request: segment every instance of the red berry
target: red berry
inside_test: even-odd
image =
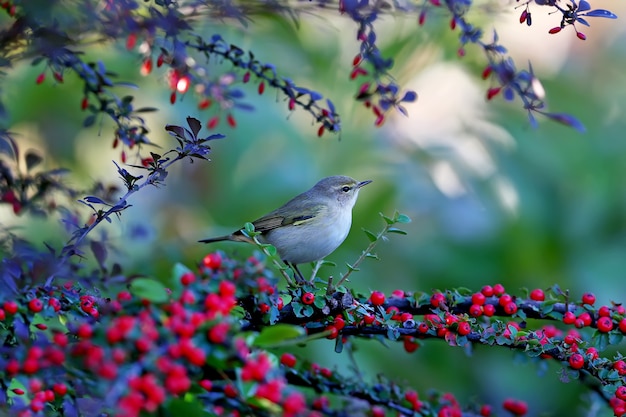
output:
[[[289,353],[284,353],[281,355],[280,362],[281,364],[287,367],[292,368],[296,365],[297,360],[295,356],[293,354]]]
[[[207,128],[209,129],[213,129],[218,125],[219,121],[219,116],[215,116],[211,118],[210,118],[208,122],[207,123]]]
[[[310,305],[314,303],[315,299],[315,295],[314,294],[310,292],[305,292],[301,297],[302,302],[306,305]]]
[[[549,34],[555,34],[561,31],[562,28],[558,26],[556,27],[555,27],[549,30]]]
[[[393,297],[400,298],[404,298],[405,296],[405,292],[402,290],[393,290],[391,296]]]
[[[586,350],[585,354],[587,355],[593,360],[597,359],[599,356],[599,354],[596,348],[592,347],[590,347]]]
[[[563,323],[568,325],[572,324],[576,321],[576,317],[574,313],[570,311],[567,311],[563,316]]]
[[[55,383],[53,386],[53,390],[56,395],[63,396],[67,393],[68,389],[66,384],[62,383]]]
[[[206,391],[211,391],[213,385],[211,380],[207,379],[203,379],[199,381],[199,385]]]
[[[526,414],[528,412],[528,408],[527,404],[523,401],[512,399],[506,399],[503,403],[503,408],[517,416],[521,416]]]
[[[590,326],[592,322],[592,319],[589,313],[587,312],[582,312],[578,317],[578,319],[582,320],[585,327],[586,326]]]
[[[233,398],[237,397],[237,391],[235,387],[231,384],[227,384],[224,388],[224,394],[228,397]]]
[[[491,74],[493,71],[493,67],[490,65],[484,69],[482,73],[482,77],[483,79],[487,79]]]
[[[622,400],[626,400],[626,386],[622,386],[618,387],[615,393],[615,396],[618,398]]]
[[[580,369],[584,366],[584,362],[585,362],[584,358],[581,354],[577,353],[574,354],[569,357],[569,363],[572,368],[575,369]]]
[[[206,268],[216,270],[220,268],[221,266],[222,261],[221,256],[217,253],[210,253],[203,258],[203,264]]]
[[[473,317],[480,317],[483,313],[483,306],[481,305],[476,304],[472,304],[469,309],[469,315]]]
[[[528,11],[527,10],[523,10],[519,18],[519,22],[522,23],[524,23],[526,20],[528,15]]]
[[[502,89],[502,87],[492,87],[487,90],[486,99],[489,100],[493,99],[493,98],[499,94]]]
[[[432,295],[430,301],[431,305],[436,308],[445,303],[446,300],[444,294],[437,292]]]
[[[30,300],[28,304],[28,307],[31,312],[37,313],[43,310],[43,302],[37,298],[33,298],[35,299]]]
[[[6,313],[13,315],[17,313],[18,309],[18,304],[14,301],[6,301],[3,305],[3,309],[4,309]]]
[[[471,327],[469,323],[467,322],[461,322],[458,324],[458,328],[457,330],[459,335],[464,336],[468,335],[471,331]]]
[[[261,314],[267,314],[270,310],[271,309],[269,305],[265,303],[260,303],[259,306],[259,310]]]
[[[474,293],[471,298],[473,304],[479,305],[480,306],[484,304],[486,299],[486,297],[483,293],[479,292],[475,293]]]
[[[536,301],[545,301],[545,294],[543,290],[541,289],[535,289],[531,291],[530,295],[530,299]]]
[[[614,362],[613,367],[617,371],[619,375],[625,375],[626,373],[626,362],[623,361],[625,360],[616,360],[618,361]]]
[[[512,302],[513,299],[511,295],[507,294],[502,294],[504,295],[501,295],[498,301],[499,305],[503,307],[511,302]]]
[[[490,405],[484,404],[480,409],[480,415],[483,417],[490,417],[492,412],[491,407]]]
[[[203,110],[209,107],[213,103],[208,98],[204,98],[199,102],[198,107],[201,110]]]
[[[495,313],[495,306],[491,304],[487,304],[483,306],[483,314],[488,317],[490,317],[494,315]]]
[[[481,292],[486,297],[490,297],[494,295],[494,289],[493,287],[489,285],[486,285],[482,287]]]
[[[339,334],[339,331],[335,326],[331,325],[330,325],[325,328],[325,329],[328,333],[329,334],[325,337],[328,339],[332,340],[337,338]]]
[[[405,392],[404,398],[409,402],[413,404],[419,400],[419,397],[417,392],[412,390],[409,390]]]
[[[375,406],[373,407],[372,408],[372,413],[371,411],[372,417],[385,417],[385,409],[379,406]]]
[[[371,304],[377,306],[383,305],[385,301],[385,296],[382,292],[378,291],[374,291],[371,293],[370,300]]]
[[[261,95],[264,93],[265,88],[265,84],[262,80],[258,87],[258,94]]]
[[[408,353],[412,353],[418,349],[420,345],[419,344],[416,338],[411,336],[405,336],[403,339],[403,346],[406,352]]]
[[[153,66],[152,59],[148,56],[143,62],[140,69],[140,74],[144,76],[145,76],[149,75],[152,71],[152,64]]]
[[[583,294],[582,299],[582,303],[585,304],[592,305],[595,303],[596,299],[595,295],[592,293],[588,293],[590,292]]]
[[[183,286],[187,286],[194,282],[196,278],[194,273],[190,272],[186,272],[180,277],[180,281]]]
[[[493,295],[498,296],[500,296],[505,293],[505,287],[501,284],[498,283],[493,286]]]
[[[503,306],[504,313],[508,315],[512,315],[516,313],[518,309],[518,308],[515,302],[512,301]]]
[[[619,325],[619,329],[622,333],[626,333],[626,318],[625,318],[621,320],[620,319]]]
[[[597,327],[599,331],[605,333],[610,332],[613,328],[613,322],[611,318],[609,317],[603,316],[605,317],[600,317],[597,322]]]
[[[339,330],[343,329],[345,326],[345,320],[340,316],[339,316],[334,319],[333,326],[337,328]],[[411,316],[412,318],[412,315]]]
[[[609,307],[607,306],[601,306],[598,310],[598,316],[603,317],[610,317],[611,315],[611,311]]]

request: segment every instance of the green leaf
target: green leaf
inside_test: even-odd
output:
[[[354,267],[350,264],[346,262],[346,266],[348,267],[349,271],[359,271],[359,269]]]
[[[409,223],[412,221],[410,217],[404,214],[401,213],[396,216],[396,222],[401,223]]]
[[[607,333],[603,333],[598,331],[597,330],[592,338],[592,339],[597,350],[601,352],[605,350],[606,350],[607,347],[609,343],[609,336]]]
[[[367,236],[370,241],[370,242],[374,242],[379,239],[378,238],[377,235],[370,231],[366,229],[362,229]]]
[[[390,228],[386,230],[388,231],[386,232],[390,233],[394,233],[403,235],[407,235],[407,232],[403,230],[396,228]]]
[[[252,345],[265,348],[280,344],[280,343],[298,338],[305,334],[303,327],[285,324],[278,324],[273,326],[263,328],[260,334],[254,340]]]
[[[254,233],[256,233],[255,230],[255,228],[253,224],[249,222],[246,222],[244,226],[244,230],[250,235]]]
[[[613,345],[615,345],[620,344],[623,339],[623,334],[619,333],[615,333],[613,332],[609,334],[609,343]]]
[[[130,283],[130,292],[134,295],[140,298],[143,298],[155,303],[161,303],[167,301],[169,297],[166,287],[161,283],[153,279],[145,278],[137,278]]]
[[[395,223],[394,219],[390,218],[391,217],[386,216],[382,213],[379,213],[380,215],[385,221],[388,225],[391,225]]]
[[[194,397],[191,401],[180,399],[182,398],[174,398],[168,401],[166,408],[170,414],[175,416],[196,417],[206,417],[214,415],[203,410],[202,404]]]
[[[272,257],[276,256],[277,252],[276,248],[272,245],[265,245],[263,246],[269,256]]]
[[[314,309],[311,305],[305,305],[303,308],[302,312],[305,317],[311,317],[314,313],[315,310]]]
[[[324,297],[322,296],[317,297],[317,295],[314,301],[314,304],[317,308],[322,309],[326,306],[326,301]]]

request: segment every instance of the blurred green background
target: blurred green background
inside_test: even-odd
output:
[[[592,290],[601,303],[626,301],[626,133],[625,26],[619,21],[592,19],[587,41],[579,41],[569,28],[556,36],[547,33],[559,20],[537,8],[530,28],[517,22],[520,11],[475,11],[472,18],[487,29],[494,26],[520,68],[530,59],[547,92],[549,109],[575,115],[588,127],[585,135],[543,119],[538,129],[531,129],[519,101],[507,104],[499,97],[488,103],[484,97],[490,82],[479,79],[485,63],[479,48],[469,47],[463,60],[456,56],[458,34],[450,31],[444,18],[430,15],[424,27],[416,26],[416,16],[383,16],[377,24],[383,54],[396,58],[392,74],[400,85],[416,90],[420,99],[408,107],[409,118],[394,113],[382,128],[375,128],[373,114],[352,99],[358,85],[348,79],[352,59],[358,52],[354,24],[332,12],[303,13],[298,28],[289,20],[273,16],[254,16],[249,25],[209,22],[198,31],[208,36],[219,32],[228,42],[253,51],[261,61],[274,63],[281,74],[332,99],[342,117],[343,133],[319,138],[308,114],[298,111],[290,115],[286,103],[269,88],[259,97],[254,82],[245,88],[256,111],[234,113],[238,127],[230,129],[223,119],[214,131],[226,134],[226,139],[214,142],[210,163],[182,163],[172,169],[165,187],[148,189],[138,194],[120,220],[104,227],[118,250],[112,255],[130,272],[141,272],[161,278],[169,277],[174,262],[196,263],[207,251],[219,248],[242,259],[254,251],[252,247],[228,243],[208,247],[195,243],[199,239],[229,232],[271,210],[328,175],[342,174],[375,181],[363,190],[354,211],[353,230],[345,243],[326,259],[338,265],[321,269],[322,276],[339,276],[369,243],[361,228],[378,231],[383,225],[378,213],[404,212],[414,220],[406,228],[408,236],[393,236],[377,248],[380,261],[367,260],[349,284],[358,291],[406,289],[424,291],[462,286],[476,291],[486,284],[502,283],[511,292],[557,284],[578,296]],[[432,340],[410,356],[399,346],[357,341],[356,360],[362,372],[371,379],[381,372],[399,383],[408,383],[423,393],[430,388],[453,392],[466,402],[473,399],[497,404],[510,395],[530,402],[531,415],[543,409],[552,415],[585,415],[579,383],[561,384],[554,363],[539,377],[537,365],[520,363],[511,351],[478,347],[472,356]],[[71,76],[61,85],[34,83],[42,69],[23,62],[8,73],[3,94],[10,111],[10,130],[17,133],[21,146],[40,149],[47,155],[46,168],[71,167],[70,184],[86,188],[96,180],[120,184],[111,160],[119,160],[119,150],[112,150],[112,124],[106,120],[90,129],[82,129],[81,90]],[[206,122],[213,113],[198,110],[191,92],[172,107],[162,71],[144,79],[139,75],[140,59],[121,44],[93,47],[87,55],[103,61],[123,79],[140,84],[140,90],[119,90],[119,95],[134,94],[138,104],[159,107],[160,112],[148,115],[152,139],[165,150],[176,145],[163,129],[165,124],[183,124],[188,114]],[[2,206],[2,224],[18,225],[33,240],[62,246],[59,222],[14,216]],[[332,342],[319,341],[306,349],[322,366],[350,368],[346,354],[334,354]],[[615,2],[595,1],[594,8],[607,8],[622,17],[626,7]],[[216,76],[231,69],[230,65],[212,63]],[[596,415],[611,415],[607,409]]]

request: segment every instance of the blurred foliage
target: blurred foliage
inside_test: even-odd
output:
[[[352,58],[358,51],[353,27],[333,15],[315,14],[299,18],[298,27],[288,18],[257,14],[247,26],[207,22],[205,35],[218,32],[239,46],[252,49],[258,57],[276,63],[297,82],[305,82],[333,100],[343,118],[343,134],[318,138],[307,115],[291,114],[269,94],[256,97],[249,86],[255,111],[238,115],[238,127],[216,126],[227,138],[213,145],[212,162],[174,167],[164,187],[145,192],[107,231],[118,252],[112,254],[126,269],[165,278],[177,260],[192,265],[209,249],[195,241],[232,230],[280,205],[324,176],[342,174],[375,181],[363,191],[355,208],[352,232],[341,248],[327,258],[338,266],[322,268],[321,274],[339,276],[369,243],[361,228],[379,229],[379,212],[390,213],[397,209],[413,217],[408,236],[396,236],[378,248],[379,261],[367,260],[349,283],[361,291],[422,290],[460,286],[476,290],[485,284],[503,283],[508,289],[546,287],[556,283],[578,295],[593,290],[601,303],[626,301],[622,280],[626,265],[626,125],[626,73],[620,70],[625,60],[624,30],[597,23],[592,41],[572,41],[565,62],[552,64],[558,76],[542,78],[552,106],[576,115],[587,127],[586,135],[548,122],[533,130],[518,107],[497,100],[484,104],[485,83],[479,80],[480,69],[469,48],[463,61],[455,58],[457,40],[452,36],[436,36],[442,23],[436,19],[417,29],[413,17],[386,16],[379,36],[384,52],[394,54],[399,84],[419,85],[419,75],[446,59],[471,77],[450,80],[443,71],[433,89],[466,83],[478,91],[443,97],[425,95],[416,87],[420,100],[409,108],[409,118],[397,116],[375,130],[365,110],[356,106],[350,96],[354,89],[348,78]],[[358,341],[355,355],[366,375],[381,373],[422,390],[432,388],[454,391],[460,399],[476,398],[497,403],[510,394],[530,401],[531,410],[548,409],[553,415],[578,415],[582,401],[576,383],[560,384],[554,366],[549,366],[538,379],[535,367],[511,362],[512,352],[479,349],[469,358],[462,350],[445,347],[441,342],[428,342],[412,356],[400,351],[401,347]],[[60,166],[72,169],[71,182],[84,189],[96,181],[120,184],[113,163],[120,154],[111,148],[110,123],[82,129],[81,96],[70,78],[62,85],[34,84],[40,70],[23,62],[7,71],[2,94],[11,107],[9,125],[28,146],[43,151],[46,170]],[[101,45],[88,52],[125,78],[139,85],[138,104],[162,109],[147,117],[157,144],[166,150],[175,145],[162,128],[167,124],[181,124],[187,114],[205,121],[206,117],[190,100],[171,106],[159,75],[141,78],[139,58],[119,45]],[[65,241],[59,224],[14,217],[4,205],[0,209],[3,227],[18,226],[29,239],[59,247]],[[330,341],[319,341],[306,348],[322,365],[349,368],[348,354],[334,355]],[[227,243],[215,246],[242,258],[253,252],[252,247]],[[442,187],[440,172],[451,172],[461,185],[453,193]],[[541,42],[528,48],[562,48],[546,30]],[[464,119],[475,101],[483,111]],[[438,100],[461,101],[457,107],[442,105]],[[438,143],[437,134],[447,131],[452,137]],[[214,72],[228,69],[216,62]]]

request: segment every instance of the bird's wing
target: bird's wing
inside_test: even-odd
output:
[[[321,213],[323,207],[314,207],[312,208],[308,207],[309,214],[296,216],[288,214],[291,210],[286,205],[254,221],[255,231],[264,233],[276,228],[289,225],[299,226],[306,223]]]

